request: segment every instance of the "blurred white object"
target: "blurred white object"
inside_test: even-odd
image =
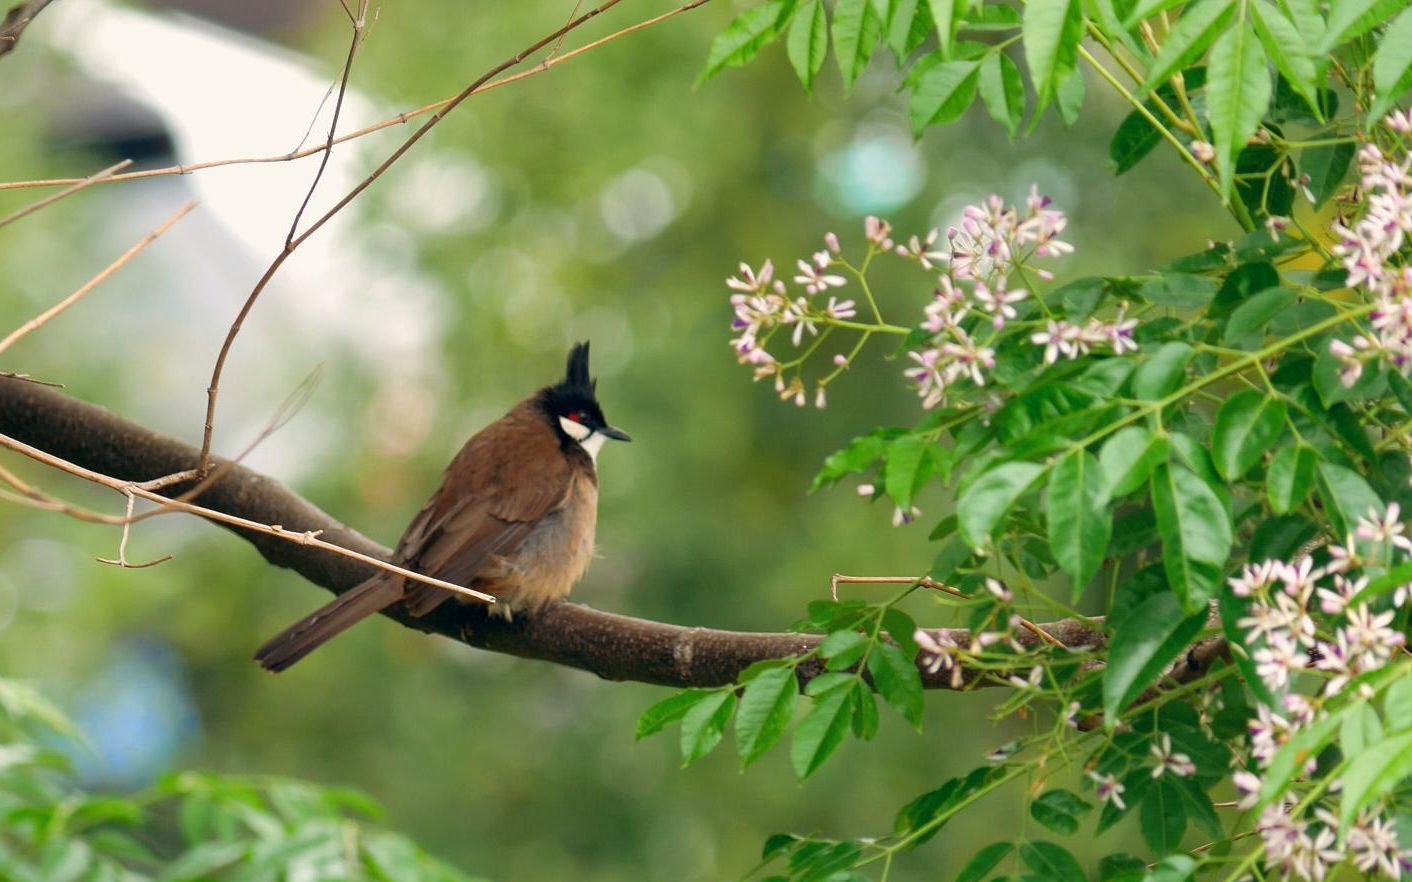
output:
[[[86,357],[119,367],[134,417],[190,440],[199,440],[207,379],[227,327],[269,263],[276,257],[321,160],[318,154],[298,161],[239,165],[104,187],[109,218],[102,241],[74,256],[74,271],[93,272],[193,194],[202,206],[82,306],[95,339],[82,336]],[[388,224],[370,225],[361,201],[355,201],[297,250],[265,290],[235,344],[222,382],[216,429],[217,452],[236,453],[262,427],[287,394],[319,363],[356,366],[394,387],[427,386],[443,373],[438,338],[446,295],[438,281],[417,269],[415,242]],[[86,77],[141,104],[162,120],[180,163],[281,155],[326,139],[343,57],[319,61],[185,15],[151,13],[94,0],[64,0],[35,22],[34,37],[67,56]],[[262,444],[249,463],[289,479],[318,466],[320,451],[349,442],[346,403],[324,390],[294,423]],[[346,194],[410,130],[398,127],[336,147],[301,224],[303,230]],[[393,114],[359,91],[357,63],[340,115],[340,134]],[[407,156],[375,188],[389,188],[433,154]],[[144,342],[160,346],[159,356],[133,357]],[[56,325],[50,333],[67,334],[68,352],[80,332]]]

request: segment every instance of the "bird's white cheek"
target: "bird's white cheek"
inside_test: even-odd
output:
[[[587,452],[596,465],[597,454],[606,440],[607,436],[593,432],[590,436],[580,442],[580,446]]]
[[[590,428],[567,418],[563,417],[558,417],[559,421],[564,432],[569,436],[582,444],[594,433]]]

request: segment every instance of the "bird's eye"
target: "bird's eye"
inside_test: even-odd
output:
[[[575,411],[568,414],[568,419],[575,423],[583,424],[585,415],[582,411]]]

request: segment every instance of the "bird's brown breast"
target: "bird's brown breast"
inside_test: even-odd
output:
[[[524,402],[471,438],[448,467],[441,487],[414,520],[399,543],[398,558],[409,567],[444,580],[474,587],[502,598],[493,610],[505,615],[523,609],[536,610],[567,595],[585,571],[592,556],[596,516],[596,474],[592,460],[573,444],[567,449],[532,400]],[[412,614],[425,614],[451,595],[429,586],[410,586],[407,605]]]
[[[587,570],[593,555],[596,526],[597,487],[591,476],[579,471],[572,477],[566,506],[543,517],[531,530],[514,554],[502,556],[495,566],[485,567],[472,584],[475,588],[496,595],[498,612],[536,611],[565,598]]]

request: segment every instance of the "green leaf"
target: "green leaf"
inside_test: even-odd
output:
[[[636,739],[641,739],[659,731],[669,724],[678,721],[693,707],[716,693],[714,690],[690,689],[676,693],[649,707],[639,718],[636,730]]]
[[[1046,299],[1052,302],[1057,301],[1062,307],[1067,318],[1072,321],[1080,321],[1092,314],[1108,291],[1109,281],[1102,277],[1083,277],[1067,283],[1054,290]]]
[[[1287,13],[1301,35],[1304,44],[1313,50],[1322,43],[1326,27],[1319,0],[1278,0],[1281,9]],[[1316,65],[1321,77],[1328,60],[1315,52]]]
[[[1370,705],[1362,704],[1351,709],[1344,717],[1340,729],[1339,740],[1340,748],[1344,756],[1351,759],[1359,756],[1369,748],[1381,741],[1383,737],[1383,727],[1376,711]]]
[[[747,10],[732,20],[712,42],[705,67],[696,81],[696,85],[701,85],[727,67],[736,67],[746,64],[756,56],[763,47],[778,37],[785,18],[793,9],[793,0],[775,0]]]
[[[977,89],[979,65],[977,61],[944,61],[925,71],[917,81],[909,105],[909,116],[914,133],[918,135],[929,126],[946,124],[960,117],[973,101]]]
[[[825,459],[822,469],[815,477],[810,488],[811,493],[834,483],[847,474],[866,471],[881,459],[891,438],[879,432],[875,432],[852,439],[846,447],[830,455]],[[894,436],[901,433],[894,430]]]
[[[910,834],[906,848],[913,849],[928,841],[941,828],[943,822],[963,805],[967,800],[993,783],[1004,773],[1004,767],[1000,765],[988,765],[972,770],[963,777],[949,779],[941,787],[925,793],[908,803],[900,810],[894,823],[894,831],[899,835]],[[925,832],[921,832],[922,827],[930,827]]]
[[[814,82],[822,68],[827,52],[828,39],[826,14],[821,0],[806,0],[806,5],[795,13],[789,32],[786,45],[788,57],[801,83],[807,92],[812,94]]]
[[[1132,9],[1122,20],[1122,26],[1124,30],[1133,30],[1143,21],[1152,16],[1180,5],[1184,0],[1137,0]]]
[[[1222,35],[1213,46],[1208,67],[1207,102],[1208,116],[1214,140],[1217,166],[1223,197],[1229,200],[1234,179],[1235,158],[1258,128],[1270,101],[1272,86],[1263,51],[1253,30],[1246,25],[1237,25]]]
[[[1320,481],[1320,493],[1336,531],[1336,536],[1346,536],[1353,531],[1358,518],[1373,512],[1381,514],[1383,510],[1383,502],[1362,477],[1350,469],[1328,462],[1320,462],[1317,469]]]
[[[1288,409],[1283,400],[1251,388],[1236,393],[1226,400],[1217,413],[1212,438],[1212,454],[1217,469],[1227,481],[1236,481],[1243,477],[1279,439],[1284,434]]]
[[[1242,264],[1227,275],[1209,307],[1209,314],[1213,317],[1221,317],[1229,315],[1234,309],[1256,294],[1278,286],[1280,282],[1279,273],[1271,263],[1262,260]],[[1264,231],[1260,231],[1259,235],[1264,236]]]
[[[1120,357],[1110,357],[1096,361],[1071,381],[1070,386],[1072,390],[1084,395],[1105,398],[1116,395],[1133,371],[1135,363],[1131,359]]]
[[[920,467],[932,442],[926,438],[914,435],[908,435],[899,439],[889,447],[886,455],[885,482],[886,493],[905,511],[910,508],[918,480]]]
[[[915,619],[896,607],[889,607],[883,612],[882,619],[883,628],[905,655],[910,659],[915,659],[919,649],[914,636],[917,626]]]
[[[1227,320],[1223,336],[1225,342],[1229,344],[1237,344],[1257,334],[1263,339],[1265,327],[1277,316],[1291,306],[1296,301],[1296,296],[1293,292],[1283,288],[1270,288],[1255,294],[1235,307]]]
[[[1220,287],[1215,281],[1207,277],[1180,273],[1168,273],[1147,281],[1138,292],[1138,296],[1154,305],[1165,306],[1177,309],[1199,309],[1210,304]]]
[[[1135,109],[1125,117],[1116,129],[1110,141],[1108,151],[1110,165],[1116,175],[1122,175],[1138,165],[1162,140],[1160,132],[1152,126],[1147,117]],[[1157,108],[1153,107],[1147,109],[1155,116]]]
[[[251,843],[242,841],[228,842],[213,841],[200,843],[166,865],[160,878],[164,882],[195,882],[219,877],[218,871],[237,862],[244,863],[250,858]]]
[[[865,740],[870,740],[877,734],[880,724],[879,714],[874,693],[861,681],[855,681],[855,687],[853,691],[855,710],[852,720],[852,725],[855,736]]]
[[[1277,514],[1286,514],[1298,508],[1311,490],[1319,457],[1316,451],[1307,445],[1301,443],[1281,448],[1273,458],[1267,472],[1267,494],[1272,510]]]
[[[888,13],[886,17],[884,30],[887,44],[892,51],[900,66],[911,51],[908,47],[919,0],[892,0],[888,4]]]
[[[818,676],[809,681],[805,689],[805,694],[811,697],[816,698],[833,691],[850,689],[859,681],[854,673],[829,672]]]
[[[791,721],[799,687],[793,668],[783,667],[765,671],[750,682],[741,696],[735,722],[735,734],[738,751],[744,768],[763,756],[781,737]]]
[[[1312,53],[1294,23],[1279,9],[1265,0],[1251,0],[1248,6],[1256,33],[1268,56],[1288,82],[1316,114],[1322,115],[1318,96],[1316,67]]]
[[[1169,106],[1176,101],[1176,95],[1171,83],[1165,83],[1158,87],[1154,96],[1143,102],[1143,111],[1133,110],[1126,115],[1115,131],[1109,145],[1109,158],[1116,174],[1120,175],[1134,167],[1162,141],[1162,134],[1148,119],[1162,117],[1157,98]],[[1197,67],[1183,72],[1184,85],[1188,92],[1194,92],[1205,86],[1205,68]]]
[[[850,668],[859,661],[871,642],[867,636],[855,630],[840,630],[828,634],[820,644],[820,652],[828,661],[827,668],[832,671],[844,670]]]
[[[1158,530],[1162,539],[1164,568],[1170,585],[1188,614],[1204,613],[1207,602],[1213,597],[1223,581],[1224,569],[1233,542],[1232,529],[1226,508],[1209,485],[1194,473],[1179,465],[1160,464],[1154,468],[1151,483]]]
[[[1078,120],[1086,95],[1086,84],[1081,69],[1076,68],[1059,84],[1056,94],[1056,103],[1060,116],[1066,127],[1072,127]]]
[[[1183,854],[1173,854],[1166,857],[1155,866],[1151,874],[1145,877],[1145,882],[1188,882],[1193,876],[1197,867],[1196,861],[1190,856]]]
[[[1388,727],[1394,731],[1412,729],[1412,678],[1403,677],[1395,680],[1387,690],[1384,697],[1384,714]]]
[[[1195,351],[1189,344],[1179,341],[1172,341],[1164,344],[1148,357],[1135,371],[1132,380],[1132,390],[1134,397],[1142,400],[1153,401],[1165,398],[1180,386],[1187,365],[1195,355]]]
[[[1412,8],[1405,10],[1396,18],[1383,35],[1373,61],[1373,76],[1376,98],[1367,116],[1371,120],[1381,117],[1399,97],[1412,88]]]
[[[1100,451],[1099,458],[1100,469],[1104,476],[1110,498],[1121,497],[1138,489],[1146,483],[1153,467],[1160,462],[1167,461],[1170,451],[1170,446],[1166,437],[1152,434],[1145,428],[1138,426],[1128,426],[1111,436]]]
[[[962,536],[973,548],[980,549],[989,543],[992,532],[1003,517],[1040,476],[1045,468],[1034,463],[1013,462],[1000,465],[988,471],[966,488],[957,501],[958,528]]]
[[[682,720],[681,737],[681,751],[683,758],[683,766],[687,766],[711,752],[722,739],[726,725],[735,709],[737,702],[735,692],[728,690],[709,692],[686,712]]]
[[[1227,28],[1234,11],[1234,0],[1201,0],[1184,8],[1181,16],[1167,35],[1149,70],[1148,77],[1139,92],[1145,94],[1200,57],[1217,37]]]
[[[879,642],[868,657],[867,666],[875,685],[885,701],[901,714],[915,727],[920,730],[924,705],[923,691],[919,672],[912,659],[896,646],[889,643]]]
[[[881,36],[881,24],[869,0],[839,0],[834,8],[832,27],[833,46],[837,63],[844,82],[845,93],[851,91],[851,87],[868,63]]]
[[[1186,815],[1192,821],[1208,836],[1213,840],[1223,839],[1225,835],[1224,825],[1216,812],[1211,799],[1196,779],[1164,776],[1178,795]]]
[[[956,882],[982,882],[1001,862],[1010,852],[1014,848],[1010,842],[997,842],[982,848],[962,869],[956,878]]]
[[[1253,144],[1240,151],[1236,161],[1236,175],[1235,192],[1257,222],[1271,216],[1289,217],[1293,211],[1294,197],[1294,188],[1282,169],[1287,157],[1285,152],[1265,144]]]
[[[1165,776],[1156,780],[1144,796],[1140,812],[1141,830],[1144,840],[1153,851],[1160,854],[1177,850],[1185,831],[1187,819],[1181,795]]]
[[[1077,54],[1083,27],[1083,18],[1080,0],[1030,0],[1024,7],[1022,33],[1024,52],[1034,87],[1042,105],[1054,96],[1058,87],[1076,68]]]
[[[852,689],[839,687],[815,698],[813,705],[795,729],[791,746],[791,761],[797,776],[801,779],[808,778],[839,747],[851,727],[853,707]]]
[[[1317,758],[1319,754],[1337,733],[1341,722],[1341,715],[1335,714],[1318,720],[1295,734],[1279,748],[1266,766],[1259,803],[1255,808],[1257,812],[1267,804],[1284,794],[1292,780],[1303,771],[1308,762]],[[1347,792],[1345,783],[1345,799]]]
[[[1060,835],[1069,836],[1077,832],[1082,818],[1092,810],[1093,806],[1073,792],[1063,789],[1053,789],[1042,794],[1030,803],[1029,810],[1032,817],[1043,826]]]
[[[865,882],[865,878],[847,869],[855,864],[863,850],[862,844],[855,841],[832,842],[815,840],[805,843],[792,854],[789,861],[790,877],[797,882]]]
[[[1056,561],[1073,582],[1073,595],[1077,597],[1102,564],[1111,538],[1112,518],[1107,509],[1108,498],[1106,482],[1098,460],[1090,452],[1078,450],[1061,458],[1050,475],[1046,496],[1048,538]]]
[[[1021,843],[1019,850],[1021,859],[1038,877],[1046,882],[1087,882],[1086,876],[1078,862],[1069,852],[1060,846],[1046,841]]]
[[[938,37],[939,45],[943,56],[950,57],[957,26],[968,5],[968,0],[928,0],[929,7]]]
[[[1412,731],[1404,731],[1389,736],[1354,758],[1342,777],[1343,790],[1340,807],[1340,821],[1345,825],[1351,823],[1364,809],[1384,796],[1412,773]]]
[[[1131,855],[1123,853],[1108,854],[1099,860],[1099,877],[1102,882],[1143,882],[1146,877],[1146,862]]]
[[[1386,21],[1404,8],[1406,0],[1334,0],[1330,5],[1326,29],[1322,41],[1316,48],[1317,55],[1326,55],[1347,41],[1354,39]]]
[[[1015,62],[1005,52],[994,52],[987,57],[981,66],[979,80],[979,92],[988,112],[994,120],[1006,128],[1009,137],[1013,140],[1020,126],[1026,105],[1026,96],[1020,72]]]
[[[1178,600],[1171,592],[1162,592],[1146,598],[1126,616],[1113,636],[1107,665],[1103,674],[1103,689],[1106,725],[1111,729],[1120,718],[1121,712],[1173,662],[1184,653],[1204,627],[1207,615],[1204,609],[1193,615],[1184,615]]]
[[[1314,198],[1313,205],[1321,208],[1338,190],[1349,168],[1356,149],[1354,143],[1338,143],[1307,148],[1300,155],[1299,170],[1310,179],[1306,186]]]

